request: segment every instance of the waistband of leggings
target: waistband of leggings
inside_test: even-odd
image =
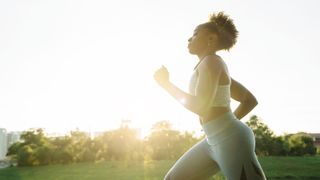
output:
[[[207,137],[211,137],[220,136],[224,134],[229,134],[228,129],[230,126],[238,121],[239,121],[233,113],[229,111],[230,112],[228,112],[203,124],[202,123],[202,128],[204,131]]]

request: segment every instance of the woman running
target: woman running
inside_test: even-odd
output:
[[[195,66],[193,75],[190,82],[189,93],[184,92],[172,83],[169,79],[169,74],[167,70],[164,66],[155,72],[154,77],[158,84],[163,88],[187,109],[199,115],[201,124],[206,136],[207,137],[189,149],[174,165],[165,176],[164,180],[196,180],[207,179],[211,177],[219,171],[229,180],[261,180],[266,179],[265,175],[257,159],[255,152],[255,139],[252,130],[244,123],[239,120],[249,113],[257,104],[257,101],[251,92],[238,82],[231,78],[226,65],[222,59],[216,52],[222,50],[229,50],[236,42],[238,33],[232,19],[222,12],[218,12],[220,13],[211,15],[208,22],[198,25],[194,31],[193,35],[188,41],[188,48],[190,53],[199,57],[199,63]],[[233,113],[230,105],[230,98],[232,98],[240,103]]]

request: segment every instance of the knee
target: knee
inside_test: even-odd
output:
[[[185,175],[187,174],[179,173],[178,173],[174,171],[170,171],[165,175],[164,180],[185,180],[191,178]]]
[[[171,176],[171,172],[169,172],[165,175],[164,180],[172,180]]]

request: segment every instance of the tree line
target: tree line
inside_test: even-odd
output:
[[[137,131],[125,125],[121,125],[118,129],[105,132],[98,136],[92,139],[86,132],[77,131],[73,131],[68,135],[57,137],[47,137],[43,129],[33,129],[23,132],[21,136],[22,141],[17,142],[10,146],[7,155],[12,161],[16,161],[19,166],[29,166],[53,164],[61,164],[83,162],[93,162],[109,160],[176,160],[193,145],[204,138],[206,136],[195,137],[193,132],[181,132],[173,129],[168,121],[160,121],[153,125],[152,130],[150,135],[143,139],[139,139]],[[312,138],[305,133],[287,134],[280,136],[276,136],[257,116],[253,116],[246,123],[251,127],[255,134],[256,140],[256,151],[257,155],[289,156],[316,155],[316,149],[313,144]]]

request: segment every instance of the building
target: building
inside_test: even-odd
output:
[[[308,134],[312,137],[315,147],[320,148],[320,133],[310,133]]]
[[[7,134],[6,129],[2,128],[0,128],[0,160],[1,160],[5,159],[7,151]]]
[[[13,144],[16,142],[20,141],[21,132],[11,132],[7,133],[7,148],[8,148]]]
[[[9,134],[5,128],[0,128],[0,160],[4,160],[8,151],[8,149],[11,145],[20,140],[20,138],[21,132],[9,132]]]

